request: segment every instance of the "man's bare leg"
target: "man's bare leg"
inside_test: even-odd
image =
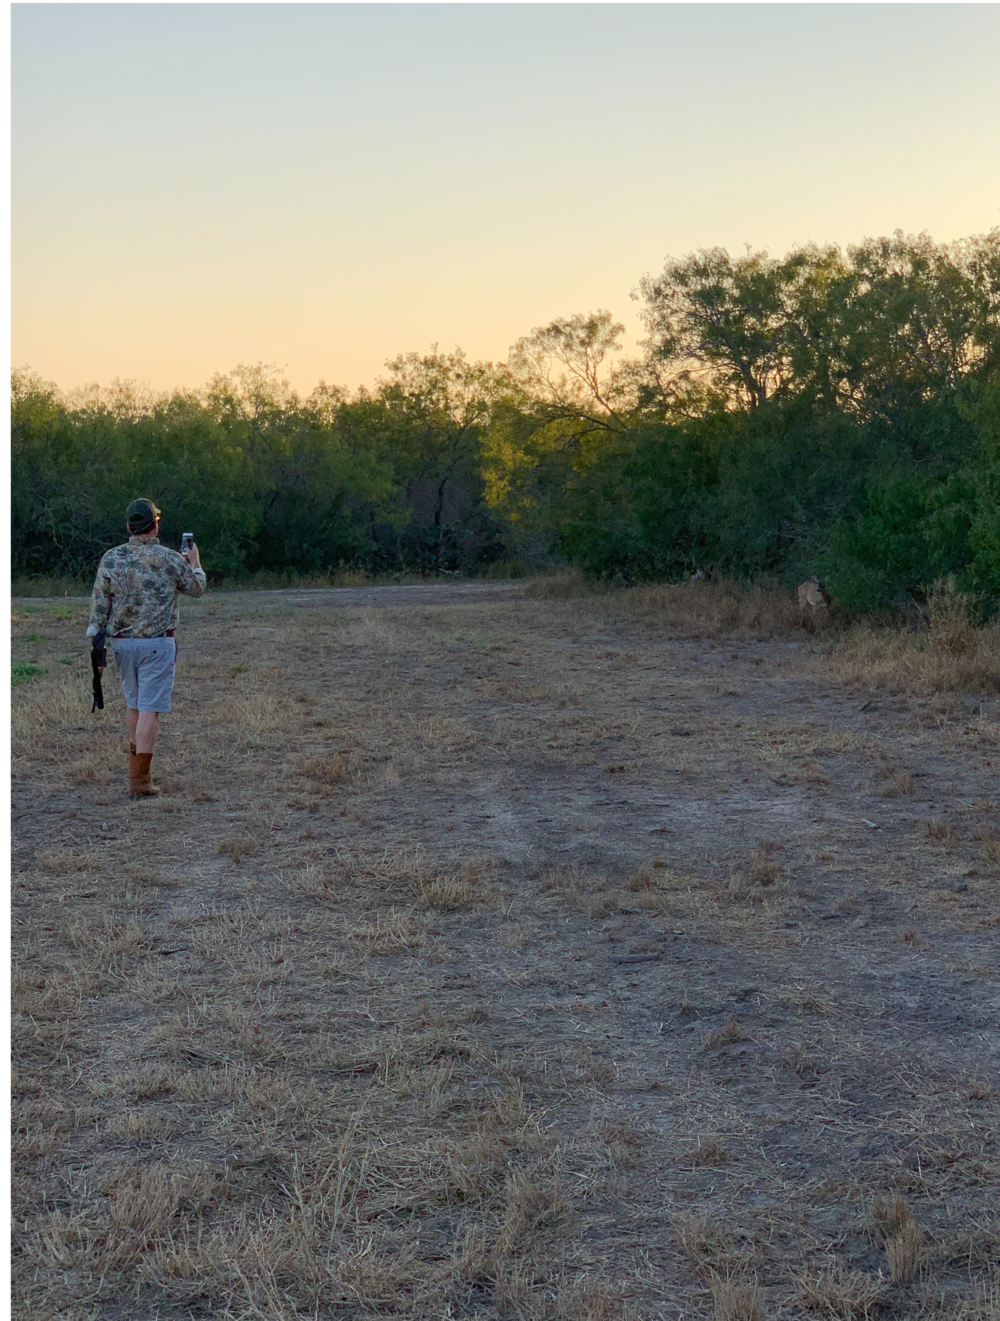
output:
[[[142,712],[127,707],[125,715],[126,723],[130,744],[135,747],[136,752],[149,754],[153,752],[158,730],[158,712]]]
[[[137,712],[138,717],[136,726],[135,739],[137,754],[152,754],[158,731],[159,712]]]

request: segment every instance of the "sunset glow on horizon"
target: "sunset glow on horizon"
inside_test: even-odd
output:
[[[159,389],[198,385],[241,362],[275,362],[301,392],[323,379],[352,389],[372,382],[398,352],[462,346],[470,358],[504,359],[513,341],[554,317],[605,307],[626,324],[629,345],[642,334],[632,289],[666,259],[702,246],[763,247],[778,255],[799,242],[848,244],[898,229],[953,240],[1000,225],[1000,11],[987,5],[13,5],[13,359],[65,388],[132,377]]]

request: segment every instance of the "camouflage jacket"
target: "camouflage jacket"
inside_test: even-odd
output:
[[[175,628],[179,619],[178,592],[199,598],[205,591],[207,584],[203,569],[193,569],[179,553],[160,544],[157,538],[141,538],[133,536],[128,542],[108,551],[100,562],[92,595],[87,637],[92,637],[105,628],[109,636],[120,635],[133,638],[157,637]]]

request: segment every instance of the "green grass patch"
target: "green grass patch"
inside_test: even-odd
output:
[[[61,603],[44,607],[49,618],[60,620],[83,619],[88,618],[88,611],[77,605],[72,605],[68,603]]]
[[[31,681],[36,676],[46,672],[44,667],[21,661],[16,661],[11,664],[12,678],[12,686]]]
[[[42,598],[49,597],[82,597],[89,596],[93,585],[93,579],[86,581],[65,577],[33,576],[23,576],[12,579],[11,592],[12,597]]]

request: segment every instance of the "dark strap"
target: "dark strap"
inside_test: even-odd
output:
[[[93,701],[92,712],[104,709],[104,700],[102,684],[102,673],[107,664],[106,630],[102,630],[93,636],[91,656]]]

